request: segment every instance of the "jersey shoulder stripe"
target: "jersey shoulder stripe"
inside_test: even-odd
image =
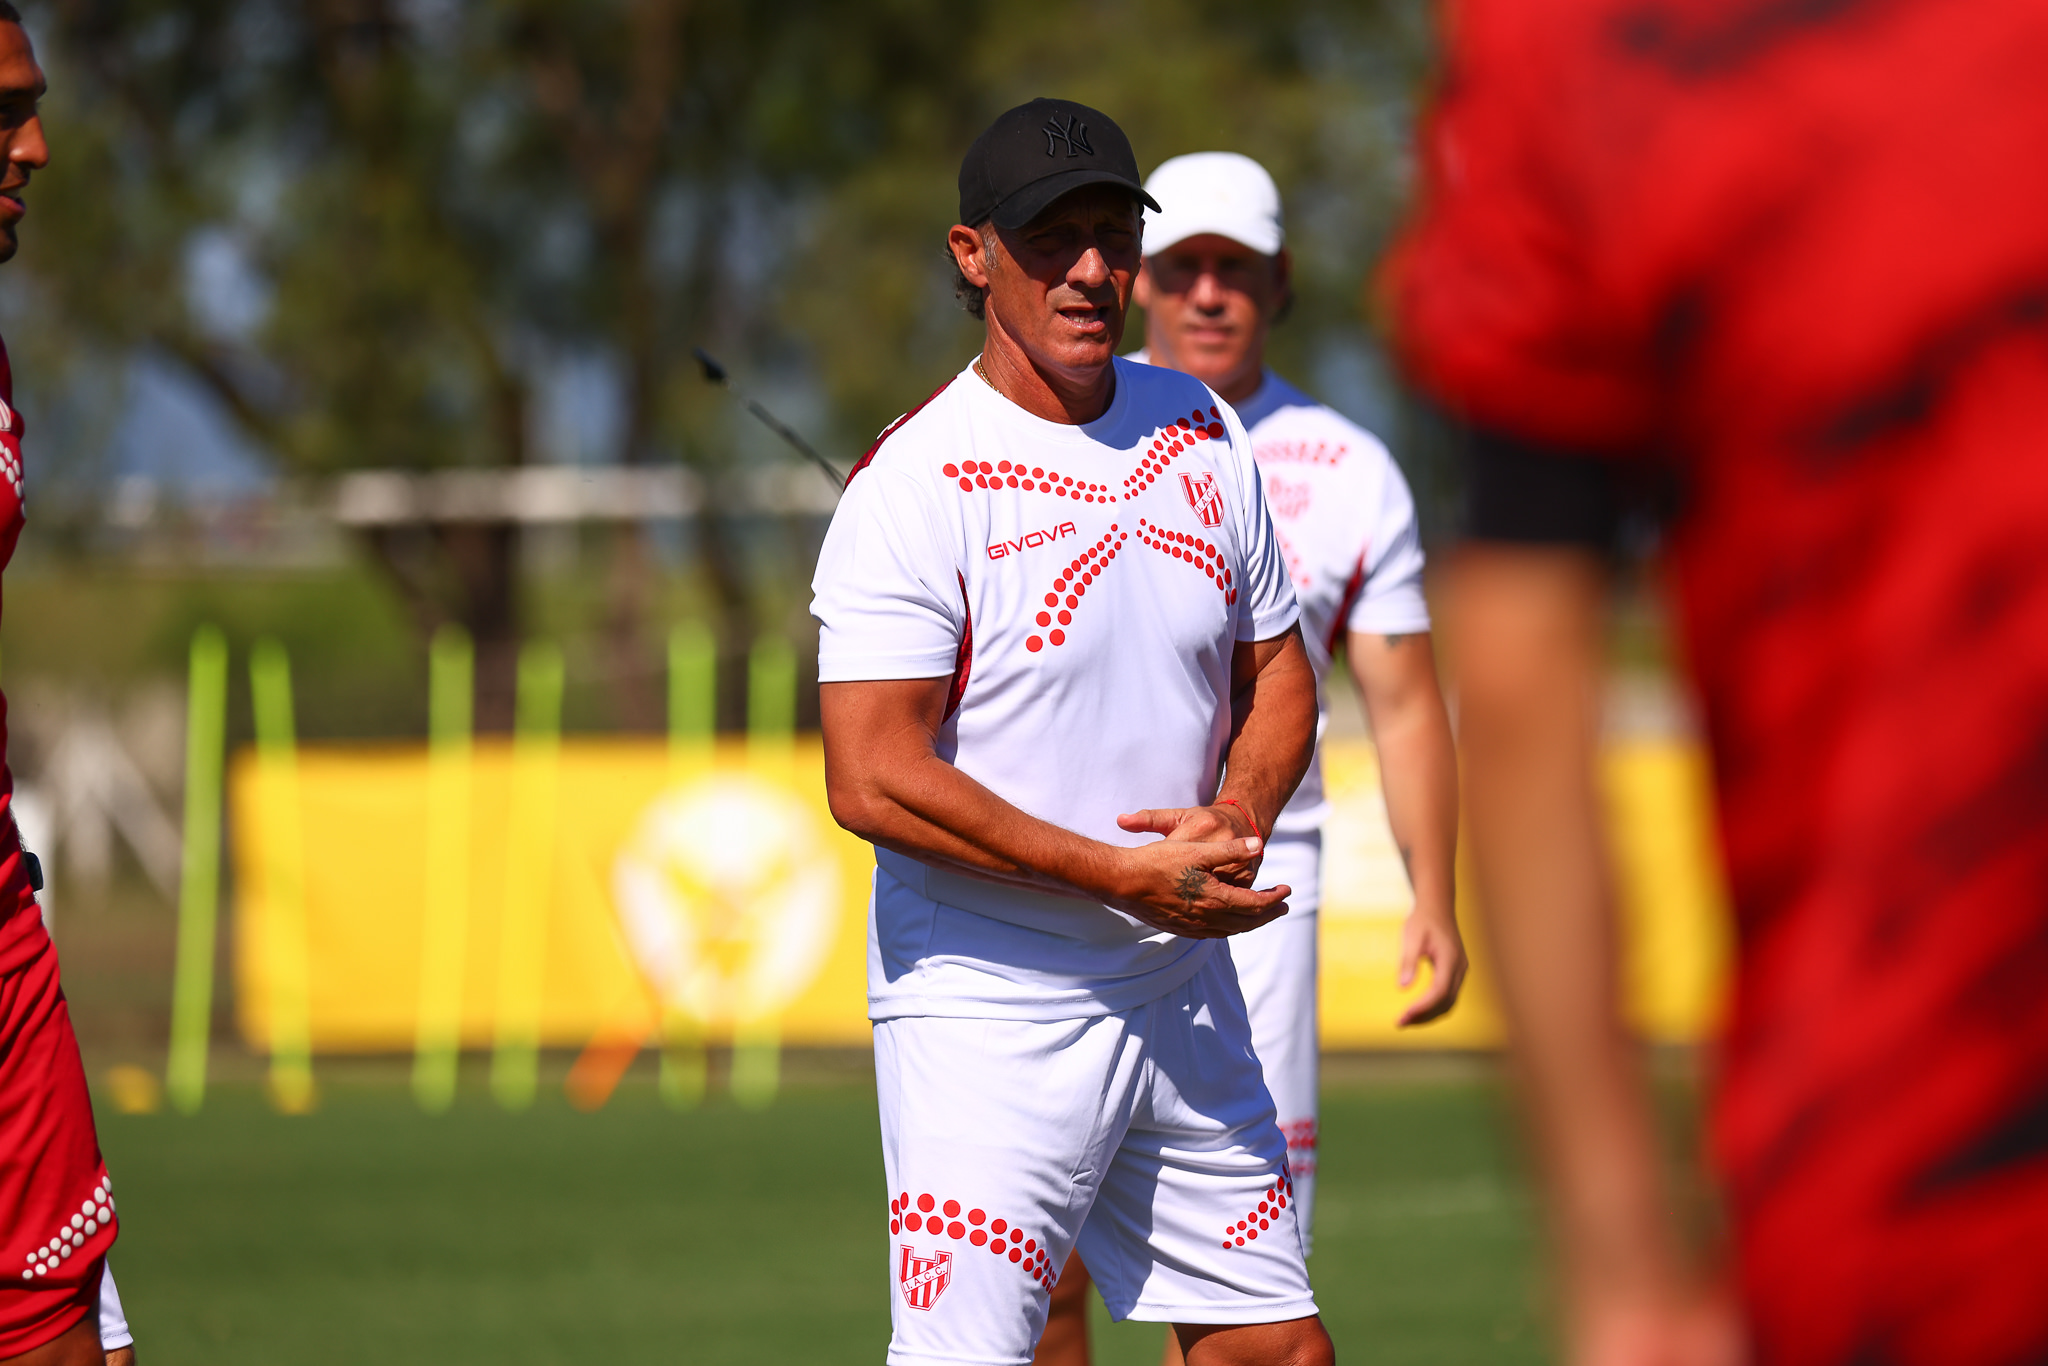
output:
[[[868,467],[887,440],[933,402],[958,379],[957,374],[937,387],[927,398],[892,422],[881,432],[848,473],[846,482],[849,486],[855,476]]]

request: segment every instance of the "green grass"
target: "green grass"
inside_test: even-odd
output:
[[[217,1087],[197,1118],[115,1116],[102,1100],[101,1136],[120,1193],[124,1230],[114,1260],[147,1366],[307,1363],[879,1363],[887,1340],[889,1283],[877,1216],[884,1203],[872,1084],[855,1069],[796,1081],[770,1111],[752,1114],[715,1101],[693,1114],[668,1113],[636,1075],[600,1114],[576,1114],[551,1090],[534,1112],[508,1117],[472,1089],[449,1115],[430,1119],[414,1110],[397,1069],[327,1070],[321,1110],[308,1118],[276,1117],[249,1085]],[[1495,1084],[1485,1076],[1402,1073],[1334,1081],[1326,1100],[1315,1276],[1319,1299],[1343,1360],[1382,1363],[1537,1362],[1548,1358],[1534,1290],[1532,1215],[1504,1133]],[[1157,1362],[1160,1328],[1147,1324],[1108,1325],[1097,1304],[1096,1359],[1103,1366]]]

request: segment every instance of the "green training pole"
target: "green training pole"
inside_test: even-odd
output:
[[[716,736],[716,640],[702,624],[688,623],[672,627],[668,642],[668,712],[671,783],[682,783],[692,762],[708,756]],[[657,1092],[669,1107],[683,1111],[698,1106],[705,1095],[708,1071],[703,1036],[699,1022],[671,1006],[664,1006]]]
[[[779,1089],[779,1021],[770,1020],[737,1027],[735,1032],[730,1083],[733,1098],[742,1108],[758,1110],[767,1108],[775,1099]]]
[[[461,627],[449,623],[435,632],[430,649],[426,895],[415,1053],[412,1084],[417,1103],[428,1113],[443,1113],[452,1105],[456,1088],[471,889],[472,840],[474,651],[471,639]]]
[[[695,756],[714,739],[716,720],[716,642],[711,632],[700,624],[692,623],[674,626],[668,639],[668,716],[671,759],[686,759]]]
[[[226,641],[218,628],[205,624],[196,630],[190,646],[181,875],[166,1088],[170,1101],[183,1114],[197,1113],[203,1101],[208,1067],[218,904],[228,656]]]
[[[266,906],[263,938],[268,960],[270,1032],[270,1092],[273,1105],[285,1114],[307,1113],[315,1103],[310,1044],[310,991],[304,879],[303,826],[296,763],[296,736],[289,658],[282,643],[266,637],[253,645],[250,666],[261,794],[258,803],[264,865],[263,887]]]
[[[491,1085],[499,1104],[510,1111],[530,1107],[536,1092],[546,917],[551,897],[557,832],[556,787],[565,663],[558,646],[535,641],[523,647],[519,662],[506,887],[500,935],[496,1033]]]
[[[756,762],[766,759],[785,761],[791,756],[796,722],[798,682],[796,653],[785,637],[771,633],[757,638],[749,657],[748,722],[749,749]],[[771,1104],[779,1091],[780,1057],[779,1020],[771,1019],[740,1023],[735,1030],[730,1085],[735,1102],[746,1108],[761,1109]]]
[[[777,633],[757,638],[749,660],[748,725],[750,743],[761,748],[783,748],[793,739],[796,722],[798,684],[796,654],[788,641]]]

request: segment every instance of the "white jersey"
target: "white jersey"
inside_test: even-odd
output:
[[[1115,817],[1138,808],[1201,805],[1214,797],[1230,725],[1230,673],[1234,645],[1284,634],[1297,620],[1296,602],[1241,423],[1203,384],[1182,374],[1116,360],[1114,401],[1094,423],[1063,425],[1028,414],[967,369],[887,432],[855,470],[824,542],[814,583],[821,682],[951,677],[952,691],[937,754],[1024,812],[1095,840],[1131,847],[1157,838],[1120,831]],[[1008,888],[878,848],[869,944],[870,1018],[934,1015],[1049,1020],[1118,1012],[1161,997],[1197,973],[1217,941],[1177,938],[1094,901]]]
[[[1430,620],[1422,586],[1424,564],[1413,499],[1401,473],[1382,441],[1267,370],[1259,390],[1237,408],[1251,438],[1270,510],[1300,606],[1302,634],[1319,682],[1318,748],[1306,775],[1274,825],[1276,836],[1320,829],[1328,814],[1320,761],[1320,740],[1328,725],[1327,678],[1337,644],[1349,632],[1391,635],[1428,632]]]

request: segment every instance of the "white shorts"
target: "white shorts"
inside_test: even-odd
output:
[[[1226,940],[1247,1005],[1254,1046],[1288,1146],[1289,1168],[1298,1189],[1297,1205],[1305,1249],[1311,1251],[1319,1117],[1318,914],[1322,841],[1319,831],[1306,836],[1276,834],[1267,845],[1258,881],[1262,888],[1286,883],[1292,890],[1289,914],[1256,930]]]
[[[1045,1324],[1049,1293],[1070,1251],[1077,1246],[1114,1318],[1192,1324],[1247,1324],[1288,1321],[1316,1314],[1297,1228],[1282,1136],[1249,1042],[1249,1024],[1227,956],[1218,954],[1192,979],[1156,1001],[1115,1014],[1052,1022],[909,1016],[876,1023],[874,1032],[884,1154],[890,1193],[887,1228],[893,1333],[888,1362],[1027,1366]]]

